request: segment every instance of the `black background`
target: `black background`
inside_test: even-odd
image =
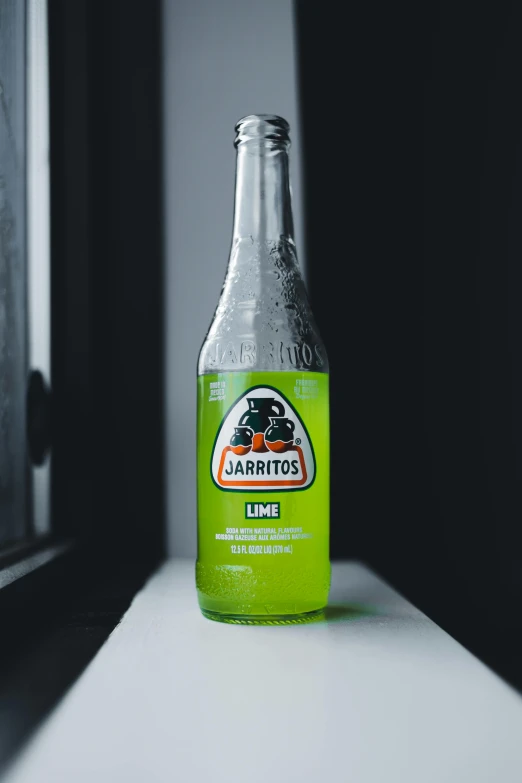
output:
[[[522,232],[521,117],[520,106],[522,5],[515,3],[430,2],[421,4],[364,3],[343,6],[296,2],[306,195],[306,235],[312,305],[330,356],[332,433],[332,558],[359,557],[371,564],[444,627],[516,683],[522,684],[519,662],[522,594],[521,378],[522,320],[520,312]]]

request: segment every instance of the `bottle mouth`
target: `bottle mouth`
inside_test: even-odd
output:
[[[276,115],[260,114],[258,115],[249,115],[239,120],[235,126],[236,134],[234,145],[237,147],[238,145],[248,141],[262,141],[267,140],[281,144],[290,145],[289,133],[290,127],[287,121],[283,118]]]

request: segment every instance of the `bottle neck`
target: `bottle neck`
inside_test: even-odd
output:
[[[249,238],[256,242],[279,241],[282,236],[293,240],[293,226],[287,145],[267,140],[252,140],[239,144],[237,154],[236,184],[233,240]]]

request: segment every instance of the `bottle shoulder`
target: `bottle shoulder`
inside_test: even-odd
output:
[[[215,314],[199,355],[198,374],[240,371],[293,371],[328,372],[328,361],[326,351],[315,322],[297,260],[293,243],[285,238],[275,242],[256,243],[252,240],[240,241],[233,245],[225,281]]]

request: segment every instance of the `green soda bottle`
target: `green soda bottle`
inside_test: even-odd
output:
[[[228,623],[275,624],[306,622],[317,618],[326,606],[330,582],[329,541],[329,401],[327,356],[313,317],[296,257],[289,177],[289,125],[283,118],[270,115],[250,115],[236,124],[237,171],[233,240],[226,277],[219,303],[199,356],[197,454],[198,492],[198,552],[196,580],[200,608],[206,617]]]

